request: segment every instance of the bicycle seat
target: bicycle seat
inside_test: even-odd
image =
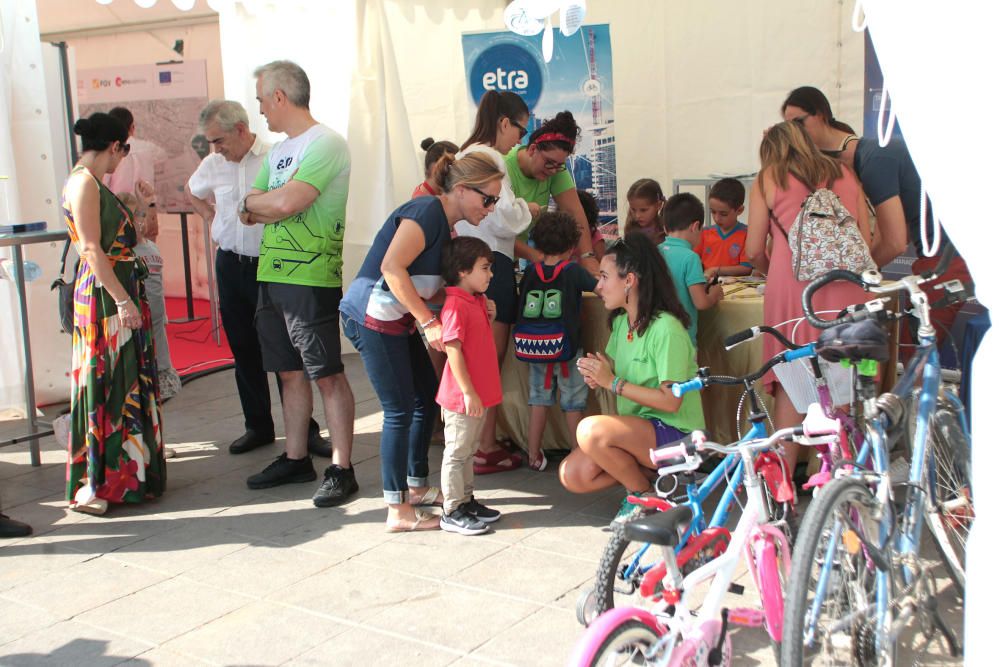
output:
[[[827,361],[836,362],[846,359],[854,363],[868,359],[884,363],[889,357],[888,333],[874,321],[864,320],[859,322],[842,324],[822,332],[817,342],[816,349],[819,356]]]
[[[660,512],[625,524],[625,534],[628,539],[635,542],[642,542],[662,546],[676,546],[679,542],[678,528],[692,519],[693,513],[690,505],[681,505],[664,512]]]

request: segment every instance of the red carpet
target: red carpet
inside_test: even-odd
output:
[[[209,302],[203,299],[194,299],[194,316],[205,318],[196,321],[181,323],[168,323],[167,328],[171,359],[174,366],[182,378],[195,373],[232,364],[232,353],[228,345],[224,331],[219,323],[220,345],[216,344],[212,329]],[[168,321],[187,317],[186,299],[181,298],[169,298],[165,299]]]

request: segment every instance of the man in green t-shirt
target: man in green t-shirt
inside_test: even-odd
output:
[[[304,71],[291,61],[274,61],[255,70],[257,98],[270,130],[285,133],[288,138],[273,147],[262,166],[250,194],[243,200],[240,218],[246,225],[266,224],[261,244],[257,276],[260,287],[255,321],[265,370],[279,373],[284,387],[283,407],[286,435],[286,452],[260,473],[247,479],[248,487],[258,489],[317,479],[307,448],[307,426],[312,413],[312,391],[308,380],[315,381],[320,391],[333,449],[332,464],[325,469],[324,480],[312,499],[316,506],[326,507],[342,503],[359,490],[350,461],[354,418],[354,399],[340,356],[339,305],[342,295],[342,249],[350,167],[349,149],[343,137],[314,120],[309,110],[310,83]]]

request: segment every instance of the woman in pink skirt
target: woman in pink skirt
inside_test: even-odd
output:
[[[857,221],[863,239],[870,247],[871,235],[868,213],[862,190],[853,173],[833,159],[821,153],[796,121],[786,121],[771,127],[765,134],[760,147],[761,168],[751,190],[747,242],[747,256],[756,268],[767,274],[764,302],[764,323],[778,328],[789,337],[797,323],[794,342],[812,342],[821,333],[806,323],[793,321],[803,317],[801,298],[807,283],[793,278],[792,257],[786,234],[790,231],[805,199],[816,189],[827,188],[833,191]],[[839,281],[820,290],[812,301],[817,311],[838,311],[849,305],[866,301],[868,297],[861,287]],[[800,415],[771,371],[763,380],[764,387],[775,397],[774,418],[776,428],[790,427],[802,421],[804,415]],[[773,337],[765,337],[763,343],[764,359],[768,359],[784,349]],[[798,445],[785,442],[786,455],[792,470],[797,460]]]

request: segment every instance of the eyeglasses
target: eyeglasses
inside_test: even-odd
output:
[[[519,131],[519,139],[523,139],[528,132],[527,128],[513,120],[510,120],[511,125],[515,126]]]
[[[490,195],[482,191],[477,188],[470,185],[466,185],[467,188],[477,193],[483,197],[483,204],[484,208],[488,208],[499,202],[500,196]]]
[[[119,143],[119,151],[122,153],[123,157],[129,154],[131,148],[130,144],[123,144]]]

